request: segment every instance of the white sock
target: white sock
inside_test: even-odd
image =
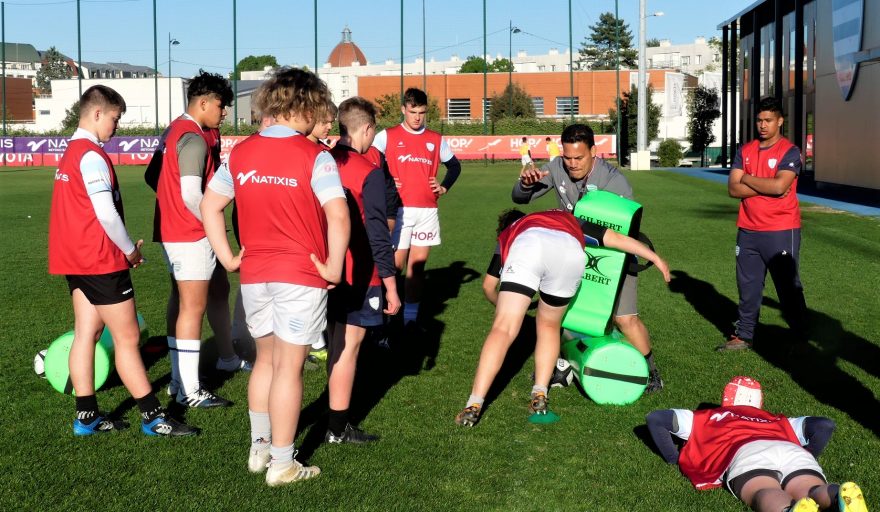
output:
[[[177,346],[180,383],[184,394],[189,394],[194,392],[200,387],[199,376],[199,366],[201,341],[197,339],[193,340],[176,339]]]
[[[179,362],[176,337],[171,336],[167,336],[167,340],[169,349],[169,356],[171,367],[171,381],[179,385],[180,381]]]
[[[271,442],[271,426],[268,412],[257,412],[249,410],[250,423],[251,431],[252,447],[256,448],[258,447],[268,449]]]
[[[271,461],[272,466],[276,467],[276,468],[289,466],[293,464],[294,449],[294,445],[292,444],[282,447],[277,447],[272,445],[270,449]]]

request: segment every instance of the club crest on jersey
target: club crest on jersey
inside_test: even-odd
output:
[[[431,142],[427,142],[426,145],[427,150],[433,152],[435,148],[435,145]]]
[[[772,158],[768,160],[768,164],[771,169],[775,168],[778,161],[777,159]]]

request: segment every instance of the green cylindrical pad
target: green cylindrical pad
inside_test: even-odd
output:
[[[575,375],[584,390],[591,399],[600,404],[630,404],[637,400],[643,393],[648,381],[649,368],[645,359],[636,349],[626,342],[619,341],[614,334],[597,338],[587,337],[566,342],[562,348],[563,355],[570,363],[575,370]]]
[[[69,375],[69,356],[74,337],[74,331],[68,331],[52,342],[47,351],[45,361],[46,378],[55,390],[66,394],[75,394]],[[112,340],[105,328],[95,348],[94,378],[95,391],[102,387],[114,367],[114,350]]]

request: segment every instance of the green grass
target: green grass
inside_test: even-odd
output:
[[[359,386],[362,426],[385,437],[377,444],[362,447],[320,445],[325,371],[307,371],[301,443],[309,461],[324,470],[318,479],[278,489],[267,489],[261,477],[248,474],[245,467],[249,433],[244,375],[223,382],[219,392],[237,403],[227,410],[189,411],[186,420],[204,429],[200,437],[174,440],[147,438],[134,429],[106,436],[76,439],[70,434],[74,399],[57,393],[31,370],[32,355],[74,324],[65,279],[47,275],[47,228],[53,172],[44,168],[0,171],[0,262],[0,403],[2,407],[0,510],[592,510],[745,510],[736,499],[724,491],[698,492],[646,445],[642,427],[645,414],[660,407],[694,408],[702,402],[717,403],[724,383],[735,374],[753,375],[764,384],[767,409],[791,415],[824,415],[837,421],[837,431],[820,461],[831,481],[857,480],[874,506],[880,498],[880,402],[880,332],[877,263],[880,252],[880,222],[804,204],[802,275],[814,324],[813,356],[805,363],[785,358],[786,332],[769,282],[758,335],[765,348],[746,354],[717,354],[712,350],[734,318],[736,295],[733,253],[737,204],[721,185],[666,172],[626,174],[645,208],[643,228],[678,275],[669,289],[653,269],[640,280],[640,310],[651,335],[667,389],[627,407],[596,406],[573,387],[551,393],[560,423],[536,426],[525,421],[531,364],[526,347],[515,355],[481,423],[473,429],[457,428],[452,419],[467,399],[480,346],[492,319],[492,308],[482,297],[479,280],[491,254],[496,214],[510,205],[509,192],[519,164],[467,164],[457,186],[441,202],[444,244],[431,255],[425,314],[431,316],[428,339],[408,341],[390,356],[366,349]],[[163,336],[168,278],[156,244],[146,244],[147,265],[133,272],[137,301],[153,336]],[[149,240],[154,198],[143,182],[141,168],[119,169],[130,233]],[[137,413],[124,388],[117,384],[98,393],[103,410],[119,410],[135,425]],[[169,365],[164,355],[149,366],[150,380],[167,384]],[[550,198],[528,207],[532,210],[554,206]]]

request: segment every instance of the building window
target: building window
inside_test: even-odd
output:
[[[347,99],[349,96],[349,91],[343,89],[341,92],[342,97]]]
[[[450,119],[470,119],[470,98],[449,98],[447,101],[447,117]]]
[[[688,56],[682,56],[681,59],[681,65],[684,66],[688,66],[690,63],[690,57]]]
[[[48,110],[39,110],[39,115],[50,115],[51,112]]]
[[[695,56],[696,60],[696,65],[701,65],[702,61],[702,55],[697,55]]]
[[[532,103],[536,116],[544,116],[544,97],[531,97]]]
[[[579,111],[579,102],[578,97],[556,97],[556,114],[562,116],[577,115]]]

